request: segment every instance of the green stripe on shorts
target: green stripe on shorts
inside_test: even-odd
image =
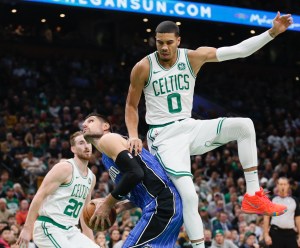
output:
[[[218,123],[217,129],[217,133],[218,135],[221,131],[221,127],[222,129],[223,121],[227,118],[222,118]]]
[[[45,225],[46,223],[47,222],[42,222],[42,226],[44,233],[49,239],[53,244],[55,247],[56,248],[61,248],[61,247],[53,237],[52,234],[49,234],[48,230]]]
[[[182,171],[176,171],[169,168],[165,166],[159,154],[157,152],[156,155],[155,155],[160,162],[160,163],[168,173],[174,176],[193,176],[190,172]]]

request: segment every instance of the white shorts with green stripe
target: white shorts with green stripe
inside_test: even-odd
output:
[[[40,248],[88,248],[98,248],[100,247],[85,235],[81,233],[79,229],[75,226],[68,229],[64,229],[56,226],[51,223],[43,221],[37,220],[34,225],[33,242]]]
[[[196,120],[191,118],[187,118],[167,125],[157,126],[149,129],[147,136],[148,146],[151,153],[156,156],[168,173],[174,176],[192,176],[191,172],[190,155],[201,155],[218,147],[229,142],[226,138],[222,137],[222,130],[223,122],[226,122],[226,118],[222,118],[207,120]]]

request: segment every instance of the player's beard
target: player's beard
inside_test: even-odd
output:
[[[86,153],[83,151],[84,152],[79,152],[77,155],[78,158],[82,160],[90,160],[92,154],[90,153]]]
[[[100,133],[84,133],[84,135],[83,135],[85,139],[88,143],[92,143],[93,140],[99,139],[104,135]]]

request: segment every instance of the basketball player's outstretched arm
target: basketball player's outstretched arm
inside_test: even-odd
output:
[[[261,48],[276,37],[278,35],[286,31],[289,26],[293,24],[293,19],[290,14],[284,15],[280,15],[279,11],[276,16],[273,20],[273,24],[272,28],[259,35],[250,38],[243,41],[236,45],[226,47],[222,47],[217,49],[212,47],[200,47],[195,50],[190,50],[188,55],[193,68],[195,73],[197,73],[202,65],[206,62],[219,62],[239,58],[243,58],[248,56],[252,54]]]
[[[72,165],[67,162],[60,162],[53,167],[48,173],[45,177],[41,185],[33,199],[30,205],[26,221],[17,241],[17,244],[21,247],[28,247],[28,244],[32,237],[33,230],[34,224],[38,216],[38,212],[45,198],[55,192],[61,184],[69,182],[72,178]]]
[[[111,133],[103,135],[100,140],[99,145],[100,151],[104,153],[115,161],[119,168],[122,173],[122,177],[120,181],[116,186],[114,190],[106,197],[104,201],[96,205],[96,208],[94,213],[90,220],[90,225],[96,229],[99,225],[103,228],[106,220],[110,225],[109,215],[112,207],[132,190],[144,177],[144,173],[141,167],[136,159],[130,153],[127,148],[127,141],[121,136],[117,134]]]

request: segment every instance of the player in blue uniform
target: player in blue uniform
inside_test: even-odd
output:
[[[111,178],[116,184],[115,189],[107,196],[103,202],[97,204],[95,213],[92,217],[90,222],[95,227],[104,225],[105,220],[109,222],[109,214],[112,207],[116,205],[119,212],[135,205],[142,209],[142,217],[134,228],[130,233],[123,246],[124,247],[132,247],[173,248],[177,239],[180,228],[183,223],[181,199],[175,187],[166,174],[156,158],[150,154],[147,150],[143,149],[139,155],[134,156],[127,150],[127,140],[120,135],[110,132],[110,125],[106,118],[97,114],[93,113],[85,118],[83,125],[83,133],[85,138],[88,142],[92,143],[94,147],[102,153],[102,160],[105,167],[109,172]],[[115,204],[126,197],[131,203],[121,204]]]

